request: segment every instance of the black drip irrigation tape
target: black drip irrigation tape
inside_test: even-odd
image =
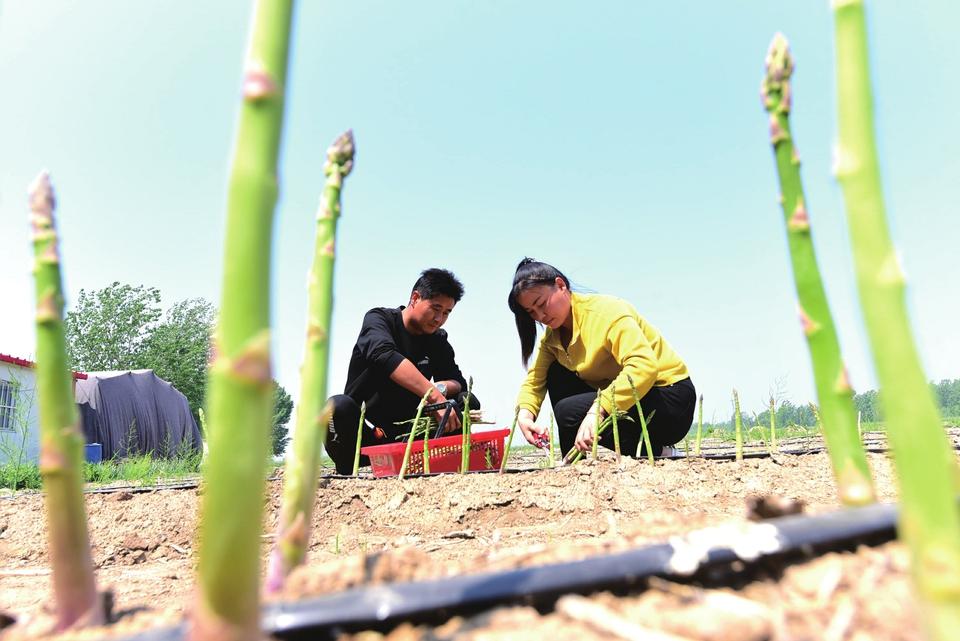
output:
[[[456,616],[469,616],[497,606],[526,603],[548,611],[560,596],[571,593],[588,594],[603,590],[623,591],[642,587],[647,579],[654,577],[713,585],[729,585],[734,578],[753,568],[835,550],[853,549],[860,544],[878,544],[894,539],[897,513],[895,505],[876,505],[813,516],[788,516],[766,521],[698,530],[664,543],[583,560],[497,572],[359,588],[298,602],[266,605],[262,617],[264,631],[283,640],[333,639],[343,632],[362,630],[387,630],[402,622],[435,624]],[[179,641],[185,637],[183,625],[130,637],[128,641]]]

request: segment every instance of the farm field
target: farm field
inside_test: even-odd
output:
[[[695,458],[660,460],[653,466],[626,458],[619,469],[609,451],[598,462],[541,470],[542,454],[522,454],[511,459],[512,468],[529,468],[524,473],[451,475],[406,480],[323,477],[317,494],[307,566],[295,572],[280,600],[291,601],[373,583],[415,580],[576,560],[662,541],[694,529],[746,521],[746,498],[769,495],[803,501],[805,514],[823,513],[839,507],[826,453],[784,454],[736,462]],[[388,639],[518,638],[518,627],[532,638],[618,638],[616,633],[596,625],[596,608],[608,622],[623,619],[692,639],[919,639],[918,623],[909,605],[906,552],[897,543],[846,553],[832,553],[790,568],[741,587],[736,599],[727,592],[656,581],[647,591],[561,600],[554,611],[542,614],[531,608],[509,608],[449,623],[428,633],[407,627],[392,631]],[[86,495],[94,560],[100,585],[113,589],[120,632],[177,623],[193,593],[198,488],[90,493]],[[51,597],[41,495],[23,493],[0,501],[0,609],[42,624]],[[881,502],[896,500],[891,468],[885,453],[868,454]],[[268,482],[265,533],[275,530],[281,491],[279,479]],[[717,441],[704,444],[715,452],[730,445]],[[801,446],[798,440],[781,443],[784,449]],[[271,538],[265,534],[262,549],[265,558]],[[815,449],[817,439],[803,439],[802,444]],[[865,440],[882,444],[881,436],[872,434]]]

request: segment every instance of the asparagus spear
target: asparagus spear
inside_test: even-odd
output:
[[[360,453],[362,441],[362,435],[364,424],[366,406],[365,401],[361,403],[361,409],[358,427],[353,470],[353,476],[359,476],[359,467]]]
[[[549,429],[549,463],[552,469],[555,465],[554,442],[553,434],[554,432],[554,416],[552,412],[550,416]]]
[[[735,430],[735,436],[736,440],[735,451],[736,461],[741,462],[743,459],[743,447],[742,424],[740,405],[737,391],[735,388],[733,391],[734,410]]]
[[[617,464],[619,465],[621,461],[621,454],[618,423],[618,416],[617,418],[618,409],[615,400],[615,394],[613,390],[611,390],[610,398],[610,402],[612,409],[611,415],[612,419],[612,426],[614,438],[614,442]]]
[[[400,470],[398,476],[401,481],[404,478],[408,467],[412,446],[419,427],[423,409],[432,390],[432,388],[425,392],[419,404],[416,416],[413,422],[413,425],[409,434]],[[429,429],[426,435],[429,438]]]
[[[776,411],[774,399],[772,395],[769,400],[770,424],[770,447],[772,452],[776,452],[778,447],[777,443],[776,424]]]
[[[834,324],[816,258],[800,173],[800,161],[794,144],[789,117],[791,111],[793,60],[786,37],[778,33],[771,43],[766,59],[766,75],[762,84],[763,104],[769,115],[771,143],[773,147],[781,190],[781,200],[802,324],[810,353],[818,399],[823,413],[823,430],[841,501],[849,506],[874,502],[875,495],[865,452],[856,435],[853,391],[848,381]],[[774,426],[771,422],[771,439],[775,439]]]
[[[188,634],[191,641],[259,638],[259,585],[261,528],[264,497],[264,470],[269,448],[269,432],[273,409],[273,393],[269,347],[269,295],[272,224],[278,190],[277,165],[282,129],[284,95],[293,4],[292,0],[261,0],[256,3],[244,71],[243,94],[229,186],[221,312],[215,336],[215,355],[209,372],[208,403],[209,454],[199,533],[198,594]]]
[[[904,298],[905,281],[891,239],[885,215],[875,140],[864,4],[861,0],[834,0],[839,136],[836,157],[836,174],[843,191],[861,304],[881,392],[881,397],[900,487],[900,531],[911,551],[913,571],[924,622],[930,638],[940,640],[953,639],[960,624],[960,521],[954,495],[955,458],[942,426],[941,420],[913,341]]]
[[[601,391],[597,390],[595,405],[595,426],[596,434],[592,441],[592,460],[596,460],[598,455],[599,427],[601,422],[600,417],[600,405]],[[616,411],[616,407],[614,404],[614,415]]]
[[[470,410],[470,401],[472,394],[473,377],[468,378],[468,386],[466,395],[464,399],[464,408],[462,426],[461,461],[460,473],[465,474],[469,469],[470,453],[472,441]]]
[[[641,450],[641,444],[646,447],[648,460],[652,465],[654,462],[654,457],[648,431],[647,420],[644,415],[637,392],[637,390],[632,377],[628,374],[627,378],[630,385],[631,389],[638,412],[641,424],[642,438],[638,443],[636,454],[636,458],[640,458]]]
[[[318,214],[313,263],[309,279],[308,302],[308,318],[304,356],[301,368],[301,388],[291,452],[287,458],[281,510],[267,577],[267,592],[275,592],[282,588],[284,578],[304,559],[308,545],[312,510],[315,498],[321,449],[333,409],[326,404],[329,357],[329,340],[332,315],[336,228],[341,209],[341,195],[343,180],[352,170],[355,148],[352,132],[348,130],[337,138],[327,150],[324,168],[326,180]],[[355,458],[358,463],[360,442],[359,433]]]
[[[699,397],[698,412],[698,426],[696,435],[694,456],[700,456],[701,452],[702,429],[703,425],[703,397],[702,393]]]
[[[500,468],[500,474],[505,471],[510,450],[512,439],[517,425],[520,408],[518,405],[515,409],[515,413],[509,434],[508,433]]]
[[[104,623],[104,610],[96,589],[82,488],[82,435],[72,387],[73,383],[66,354],[63,320],[64,301],[57,233],[54,218],[55,198],[48,174],[44,170],[29,187],[30,218],[35,256],[34,268],[36,299],[36,382],[39,400],[40,448],[39,465],[44,487],[48,537],[56,615],[56,630]]]

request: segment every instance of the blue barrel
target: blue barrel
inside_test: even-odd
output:
[[[84,453],[86,462],[93,463],[100,463],[102,459],[102,445],[99,443],[89,443],[84,445]]]

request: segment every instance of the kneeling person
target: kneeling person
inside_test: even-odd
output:
[[[366,403],[365,425],[362,429],[362,446],[391,443],[410,428],[410,424],[396,425],[414,418],[421,398],[429,390],[428,403],[433,404],[456,398],[459,411],[463,412],[466,382],[455,360],[454,351],[442,326],[463,294],[463,286],[450,271],[435,268],[424,270],[414,285],[407,306],[372,308],[366,314],[350,360],[344,394],[332,397],[334,411],[326,441],[326,448],[340,474],[352,474],[361,404]],[[451,411],[445,426],[445,434],[461,431],[460,417]],[[479,409],[479,402],[471,395],[470,408]],[[360,465],[369,465],[369,457],[361,456]],[[433,416],[440,422],[443,413],[438,412]]]

